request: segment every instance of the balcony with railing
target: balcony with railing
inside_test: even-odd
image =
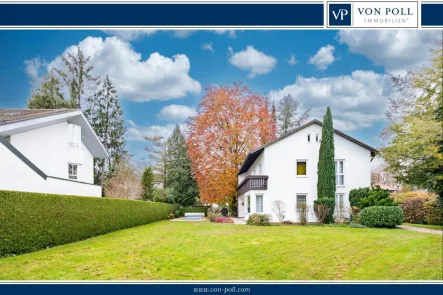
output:
[[[262,175],[249,175],[245,177],[245,179],[238,185],[237,190],[237,195],[241,195],[251,190],[267,190],[268,176]]]

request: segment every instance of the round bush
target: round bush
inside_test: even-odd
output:
[[[266,226],[270,225],[270,219],[268,215],[264,214],[253,214],[251,215],[250,215],[247,221],[248,226],[249,225],[260,226]]]
[[[404,215],[402,209],[398,206],[375,206],[371,207],[367,207],[360,212],[361,224],[365,225],[369,227],[384,227],[391,228],[402,224],[404,219]]]

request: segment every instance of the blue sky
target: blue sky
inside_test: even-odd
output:
[[[404,74],[407,69],[418,70],[428,63],[429,51],[442,36],[441,31],[344,31],[320,30],[292,31],[288,30],[197,31],[114,31],[34,30],[30,31],[0,31],[1,44],[0,51],[0,108],[25,108],[30,94],[29,73],[40,75],[52,67],[61,67],[60,56],[67,51],[75,51],[79,45],[91,58],[97,75],[109,75],[116,85],[121,101],[128,130],[127,138],[129,151],[139,159],[146,157],[144,137],[156,135],[168,136],[175,124],[182,124],[187,116],[191,115],[204,93],[205,86],[212,84],[229,84],[233,82],[243,82],[257,92],[264,93],[276,102],[289,93],[299,100],[303,109],[312,108],[311,117],[321,119],[327,106],[331,106],[336,128],[375,147],[381,147],[379,135],[385,124],[387,97],[394,95],[389,78],[391,74]]]

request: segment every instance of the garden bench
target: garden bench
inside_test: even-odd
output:
[[[204,213],[198,212],[188,212],[187,214],[186,212],[184,216],[186,220],[199,220],[204,219],[205,215]]]

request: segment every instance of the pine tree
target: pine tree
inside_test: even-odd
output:
[[[108,159],[95,159],[95,177],[96,183],[103,184],[105,178],[113,176],[115,173],[116,166],[121,159],[127,155],[124,136],[126,129],[122,118],[123,112],[121,108],[116,89],[107,75],[95,95],[87,98],[88,107],[84,113],[109,155]]]
[[[309,119],[309,115],[310,109],[306,110],[302,115],[298,117],[299,107],[300,104],[298,100],[294,99],[289,93],[280,101],[277,110],[277,123],[279,131],[279,135],[281,136],[289,132],[294,128],[303,124]]]
[[[154,175],[151,167],[147,167],[144,171],[142,175],[142,181],[141,179],[142,187],[142,200],[148,200],[153,201],[154,197]]]
[[[72,108],[70,102],[65,99],[61,89],[62,86],[59,80],[54,75],[52,72],[50,72],[44,76],[40,79],[36,77],[33,78],[33,82],[31,83],[34,87],[31,92],[31,97],[26,106],[30,109],[49,109],[68,108]]]
[[[168,171],[166,179],[166,186],[171,189],[171,202],[186,206],[194,205],[195,201],[199,197],[199,193],[196,182],[191,172],[191,162],[187,150],[186,141],[178,125],[177,125],[169,139],[167,141],[167,169]]]
[[[318,169],[317,198],[319,199],[328,199],[323,203],[328,203],[330,208],[330,214],[328,215],[327,222],[333,222],[333,216],[335,200],[336,182],[335,176],[334,133],[331,109],[328,107],[323,123],[322,132],[322,137],[319,154]]]
[[[78,48],[77,53],[73,54],[68,52],[65,57],[64,54],[61,58],[66,68],[66,72],[60,69],[54,69],[58,74],[66,85],[69,92],[71,105],[75,108],[82,109],[82,102],[90,97],[86,92],[89,91],[95,93],[97,86],[100,81],[100,77],[94,77],[92,74],[93,66],[89,65],[90,57],[86,57],[80,47]],[[84,98],[85,94],[87,98]]]

